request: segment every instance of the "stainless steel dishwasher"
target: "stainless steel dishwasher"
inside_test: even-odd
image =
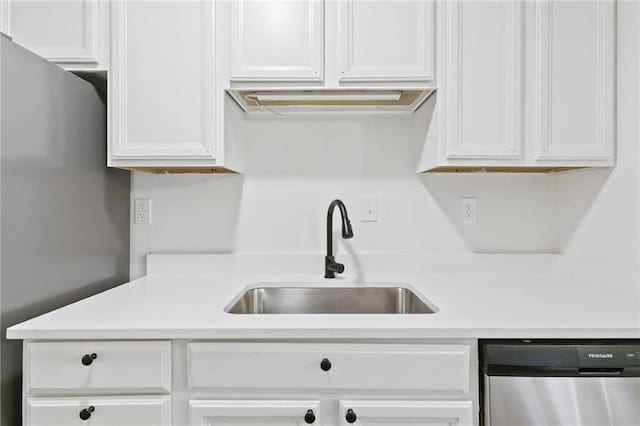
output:
[[[481,345],[483,374],[482,380],[483,418],[484,426],[640,426],[640,343],[566,343],[556,344],[521,341],[504,343],[485,343]]]

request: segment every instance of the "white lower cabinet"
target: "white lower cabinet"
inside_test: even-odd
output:
[[[30,393],[47,394],[150,394],[171,392],[171,343],[167,341],[146,341],[142,342],[112,341],[87,341],[83,342],[31,342],[24,345],[24,362],[27,367],[24,373],[25,390]]]
[[[473,416],[472,403],[468,401],[340,401],[339,415],[340,419],[340,425],[346,426],[352,424],[359,425],[394,426],[398,423],[425,426],[473,426]]]
[[[337,412],[329,407],[328,415],[321,415],[320,400],[191,400],[189,404],[189,426],[216,426],[227,425],[260,426],[264,425],[299,426],[311,424],[331,426],[336,425],[360,425],[393,426],[399,424],[409,424],[418,426],[473,426],[472,401],[431,401],[409,400],[328,400],[327,405],[337,405]]]
[[[251,426],[271,425],[290,426],[300,426],[310,424],[322,424],[319,407],[320,402],[316,400],[307,401],[299,400],[294,401],[266,400],[191,400],[189,404],[189,414],[190,418],[189,425],[194,426],[216,426],[220,425]]]
[[[241,342],[187,342],[186,347],[186,389],[195,396],[189,401],[189,426],[243,425],[247,426],[272,425],[361,426],[367,425],[386,426],[405,424],[417,426],[473,426],[478,424],[477,407],[477,358],[473,356],[476,346],[471,342],[396,343]]]
[[[187,354],[189,361],[187,365],[188,389],[192,391],[220,390],[236,388],[257,389],[329,389],[407,391],[420,391],[443,392],[463,397],[469,393],[470,359],[470,345],[417,344],[277,343],[235,343],[195,342],[187,344]]]
[[[25,425],[34,426],[72,426],[76,425],[107,426],[171,426],[171,398],[167,396],[161,396],[145,397],[141,396],[131,397],[88,397],[58,398],[28,398],[26,402]]]
[[[23,407],[23,426],[171,426],[172,422],[171,374],[172,370],[172,345],[170,341],[65,341],[25,342],[23,353],[23,384],[25,399]]]
[[[387,426],[403,424],[418,426],[477,426],[479,400],[477,342],[469,340],[447,341],[353,342],[289,341],[151,341],[106,341],[25,341],[23,382],[24,396],[23,426],[301,426],[307,425],[324,426]]]

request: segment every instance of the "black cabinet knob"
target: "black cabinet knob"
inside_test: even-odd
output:
[[[325,358],[321,361],[320,365],[321,369],[326,372],[330,370],[332,366],[332,364],[329,359]]]
[[[88,420],[91,416],[91,412],[92,414],[95,410],[95,406],[91,406],[87,408],[81,410],[79,414],[80,419],[84,421]]]
[[[307,424],[312,424],[315,422],[316,418],[315,414],[314,413],[311,409],[306,412],[304,419]]]
[[[82,357],[81,361],[84,366],[88,366],[92,364],[95,359],[97,358],[97,354],[95,353],[91,353],[93,354],[86,354]]]
[[[346,421],[351,424],[356,422],[357,418],[356,414],[355,413],[352,409],[348,409],[345,417]]]

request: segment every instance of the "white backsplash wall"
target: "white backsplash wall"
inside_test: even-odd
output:
[[[341,198],[346,204],[353,224],[355,237],[351,240],[338,239],[338,253],[343,256],[351,252],[459,253],[482,252],[555,252],[554,239],[551,176],[536,174],[441,174],[415,175],[415,152],[412,118],[392,115],[309,116],[299,115],[281,119],[266,114],[251,117],[247,123],[247,166],[244,175],[159,175],[133,173],[131,198],[152,198],[152,225],[131,225],[131,277],[135,278],[145,274],[144,258],[147,253],[190,252],[293,252],[317,253],[320,259],[325,249],[326,208],[332,199]],[[460,196],[477,196],[478,220],[477,225],[461,225],[460,220]],[[362,197],[378,197],[378,222],[360,222],[360,201]],[[333,224],[338,230],[339,218],[337,211]]]
[[[640,4],[636,2],[619,2],[618,7],[618,24],[617,109],[617,162],[613,169],[580,171],[558,175],[553,179],[555,214],[554,225],[558,252],[569,255],[621,261],[637,265],[639,258],[638,242],[640,234],[640,183],[639,179],[640,151],[638,146],[640,138],[640,125],[637,120],[640,115],[640,82],[638,78],[640,71],[640,30],[637,26],[637,18],[640,14]]]

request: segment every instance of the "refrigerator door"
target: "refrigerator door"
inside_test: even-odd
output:
[[[640,377],[594,377],[590,378],[580,377],[513,377],[495,376],[487,378],[488,384],[486,397],[489,401],[487,416],[489,426],[640,426]]]
[[[21,425],[22,389],[21,382],[22,342],[5,340],[7,327],[128,281],[129,271],[129,172],[106,168],[106,108],[94,86],[1,36],[0,39],[0,306],[2,406],[0,425]]]

